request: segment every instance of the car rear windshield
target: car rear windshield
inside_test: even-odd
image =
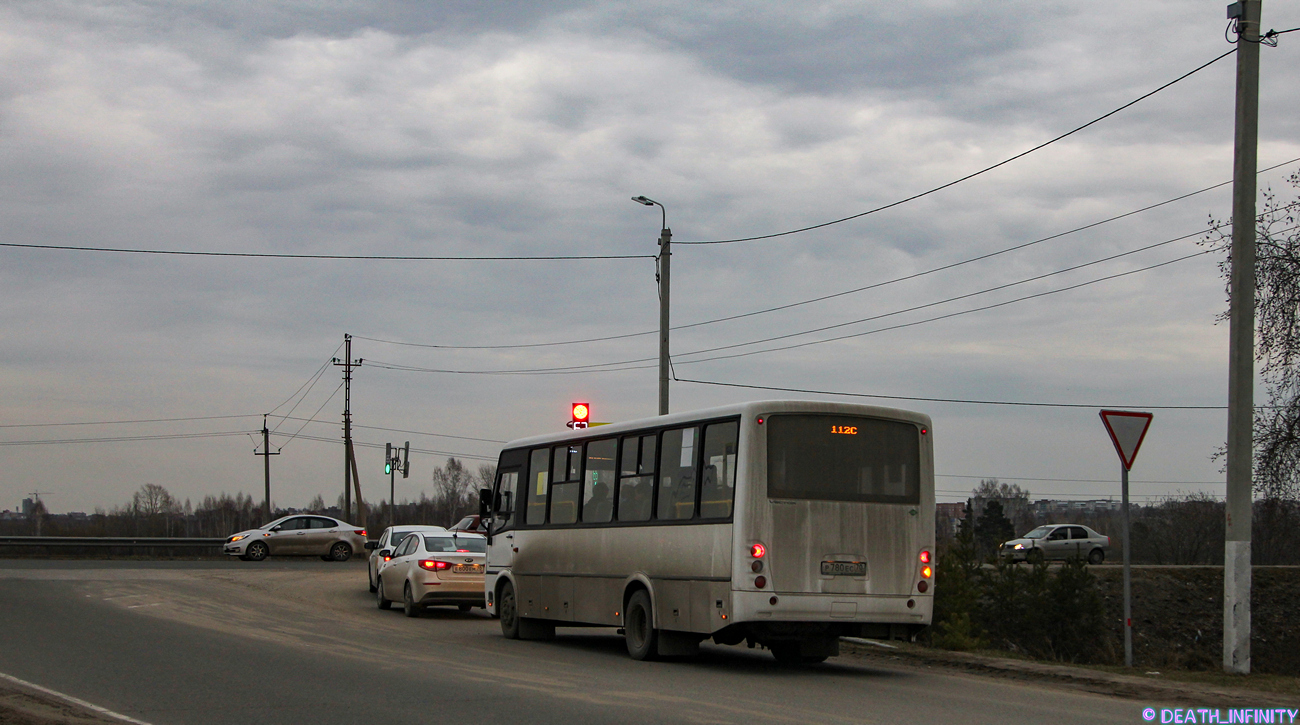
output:
[[[768,498],[891,503],[918,503],[920,485],[920,444],[918,427],[911,423],[870,418],[817,414],[776,414],[768,418]]]
[[[485,553],[486,549],[486,539],[475,537],[425,537],[425,547],[428,552],[437,553],[452,553],[456,552]]]

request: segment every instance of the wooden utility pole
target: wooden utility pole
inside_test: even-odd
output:
[[[343,360],[333,358],[333,365],[344,367],[344,380],[345,402],[343,416],[343,434],[345,459],[344,464],[344,511],[343,518],[348,519],[352,518],[352,494],[354,485],[357,493],[358,513],[360,513],[361,503],[359,484],[356,474],[357,467],[355,462],[351,431],[350,396],[350,386],[353,367],[360,367],[364,360],[358,359],[354,361],[351,355],[351,334],[345,334],[345,356]],[[352,519],[359,524],[364,525],[360,520]]]
[[[1261,0],[1239,0],[1228,7],[1228,17],[1237,21],[1237,56],[1230,293],[1230,330],[1228,422],[1226,460],[1227,475],[1224,580],[1223,668],[1226,673],[1250,673],[1250,648],[1251,538],[1253,479],[1254,366],[1256,241],[1255,237],[1259,60]]]
[[[268,522],[272,520],[272,511],[270,485],[270,455],[279,455],[279,452],[271,453],[269,443],[269,431],[267,423],[268,414],[264,414],[264,423],[262,431],[263,437],[263,446],[261,452],[255,451],[255,455],[259,455],[264,456],[264,466],[265,500],[264,504],[265,514],[265,521]]]

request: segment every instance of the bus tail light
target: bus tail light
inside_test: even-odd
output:
[[[765,587],[767,582],[765,576],[760,575],[754,579],[754,584],[757,588],[761,589]]]
[[[750,556],[756,559],[760,559],[764,557],[766,552],[766,549],[764,545],[760,543],[754,543],[750,549]]]
[[[929,551],[924,550],[920,552],[919,559],[922,564],[929,564],[931,561],[931,556]]]
[[[932,577],[933,572],[930,566],[926,565],[921,568],[921,575],[924,579],[928,579]]]
[[[928,581],[923,580],[918,583],[917,588],[918,592],[923,593],[927,592],[928,586]]]
[[[433,560],[421,560],[419,563],[420,567],[427,570],[446,570],[451,566],[448,562]]]

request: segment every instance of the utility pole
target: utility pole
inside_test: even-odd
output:
[[[272,518],[272,512],[270,482],[270,455],[279,455],[278,451],[273,453],[270,451],[269,440],[269,429],[267,423],[268,414],[264,414],[264,423],[262,431],[263,439],[263,445],[261,453],[255,450],[255,455],[259,455],[264,456],[265,507],[265,521],[269,522]]]
[[[669,352],[670,280],[671,242],[672,234],[666,223],[666,208],[661,204],[644,196],[632,197],[632,200],[647,206],[661,206],[661,233],[658,243],[659,247],[657,280],[660,302],[659,357],[659,415],[667,415],[669,411],[669,382],[671,369]]]
[[[1227,473],[1224,581],[1223,668],[1226,673],[1250,673],[1250,643],[1251,543],[1253,471],[1253,386],[1254,366],[1256,241],[1255,237],[1259,66],[1261,0],[1239,0],[1228,7],[1228,19],[1236,19],[1237,57],[1230,294],[1230,331],[1227,452]]]
[[[344,464],[344,513],[343,518],[350,520],[352,511],[352,489],[355,484],[358,490],[358,513],[361,507],[359,491],[359,481],[354,482],[354,472],[356,468],[351,431],[350,398],[350,386],[353,367],[359,367],[364,363],[362,359],[353,360],[351,353],[351,334],[344,334],[345,358],[341,361],[337,358],[332,359],[333,364],[344,368],[344,385],[345,395],[343,419],[343,434],[345,459]]]

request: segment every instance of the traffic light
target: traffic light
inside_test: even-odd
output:
[[[393,469],[392,446],[391,442],[386,444],[384,473],[387,475],[392,473]]]
[[[403,478],[409,478],[409,458],[410,442],[407,441],[403,450],[401,461],[402,464],[401,471]]]
[[[590,407],[588,403],[572,403],[572,410],[571,427],[575,429],[588,427],[590,415]]]

